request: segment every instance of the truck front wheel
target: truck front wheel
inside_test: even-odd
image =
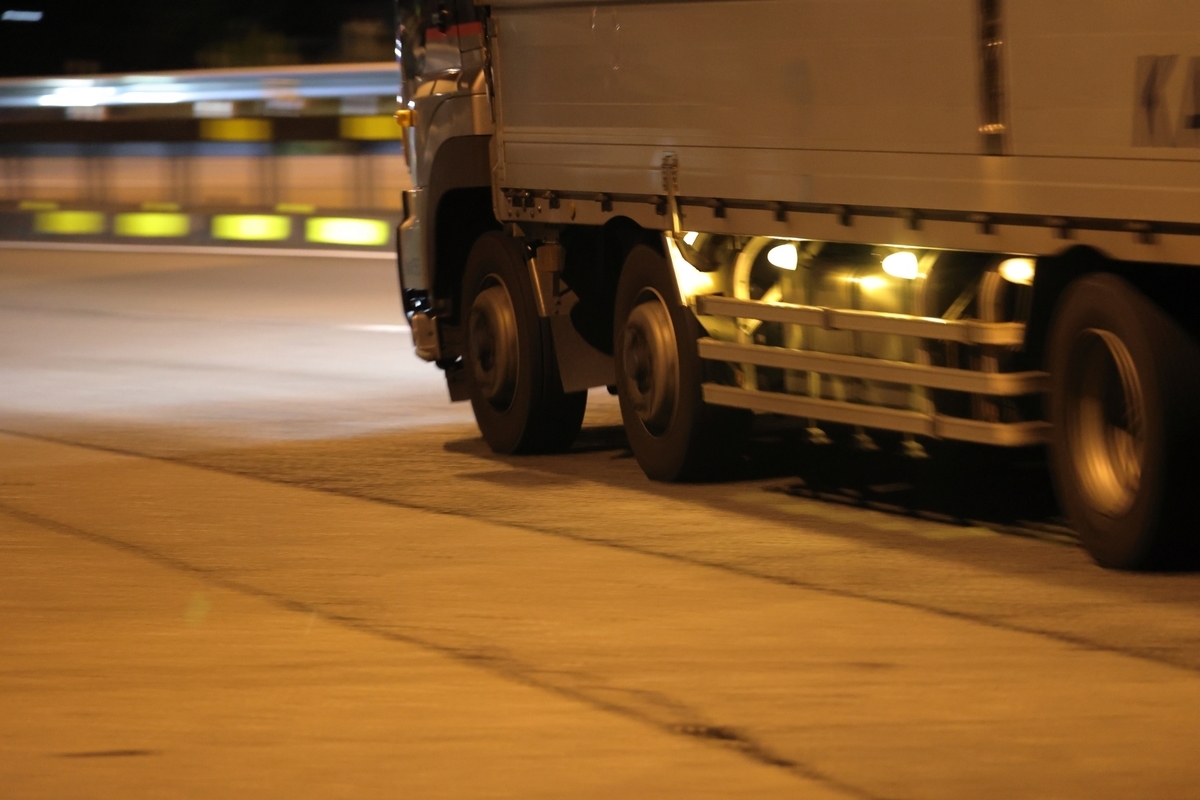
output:
[[[473,411],[483,437],[493,451],[504,454],[558,452],[568,449],[580,430],[587,400],[587,392],[563,393],[549,323],[538,316],[528,264],[522,247],[516,240],[497,231],[482,235],[471,249],[464,278],[462,308],[466,337],[465,358],[468,384]]]
[[[619,399],[624,425],[635,458],[647,476],[661,482],[712,479],[727,469],[746,430],[750,415],[740,410],[710,406],[703,401],[704,362],[699,358],[696,342],[704,330],[689,308],[680,301],[678,287],[665,257],[646,245],[637,245],[626,258],[618,284],[614,324],[614,355]]]
[[[1198,539],[1195,490],[1200,404],[1196,375],[1200,364],[1195,341],[1168,316],[1120,276],[1097,273],[1076,280],[1061,297],[1051,325],[1048,354],[1052,383],[1050,399],[1053,470],[1060,501],[1087,550],[1100,565],[1126,569],[1170,567],[1190,558]]]

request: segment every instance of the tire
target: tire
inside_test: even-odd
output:
[[[675,482],[714,479],[728,471],[745,439],[751,414],[741,410],[711,406],[703,401],[701,385],[705,378],[705,364],[699,357],[695,340],[706,334],[696,317],[680,300],[674,277],[664,256],[644,244],[633,248],[624,264],[618,285],[614,321],[614,357],[617,375],[617,389],[625,429],[635,458],[647,476],[654,480]]]
[[[1200,388],[1197,383],[1200,355],[1196,342],[1168,316],[1121,277],[1110,274],[1092,274],[1074,281],[1061,296],[1050,324],[1048,366],[1051,375],[1050,416],[1053,427],[1051,447],[1052,469],[1059,500],[1088,552],[1102,566],[1123,569],[1172,568],[1194,562],[1197,539],[1196,466],[1200,424]]]
[[[511,237],[498,232],[488,232],[477,239],[468,258],[463,285],[462,314],[465,337],[465,369],[472,408],[483,438],[494,452],[504,454],[562,452],[569,449],[580,430],[586,406],[587,392],[563,393],[548,320],[538,317],[531,277],[523,246]]]

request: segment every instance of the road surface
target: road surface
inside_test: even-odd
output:
[[[58,251],[5,247],[0,250],[0,779],[6,797],[855,798],[1188,798],[1200,793],[1200,575],[1128,575],[1098,570],[1057,525],[1037,459],[949,450],[927,460],[807,445],[766,419],[736,480],[701,487],[649,483],[626,450],[613,397],[593,391],[584,433],[572,455],[505,458],[487,452],[465,406],[449,404],[437,369],[414,359],[399,310],[393,264],[384,259]]]

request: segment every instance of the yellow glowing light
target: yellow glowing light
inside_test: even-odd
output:
[[[189,217],[185,214],[177,213],[143,212],[141,213],[125,213],[116,215],[114,222],[114,232],[119,236],[148,237],[175,237],[186,236],[190,231]]]
[[[98,234],[103,232],[105,228],[105,215],[99,212],[77,211],[49,211],[36,214],[34,218],[34,232],[52,234],[75,235]]]
[[[382,220],[369,219],[317,217],[307,220],[306,229],[306,237],[309,242],[348,245],[383,245],[389,241],[390,231],[388,224]]]
[[[711,293],[715,288],[712,277],[708,274],[699,271],[682,256],[675,241],[670,237],[664,236],[682,301],[687,304],[693,297],[702,294]]]
[[[916,279],[919,274],[919,263],[915,254],[910,251],[898,251],[883,259],[882,268],[888,274],[901,279],[910,280]]]
[[[1001,276],[1009,282],[1021,285],[1032,285],[1035,273],[1035,263],[1033,259],[1027,258],[1012,258],[1004,261],[1000,264],[998,270]]]
[[[697,232],[686,232],[683,237],[683,241],[688,245],[693,246],[698,239],[699,233]]]
[[[796,270],[798,265],[798,251],[795,244],[790,242],[773,247],[768,253],[767,256],[769,263],[778,268],[786,270]]]
[[[862,290],[869,293],[886,287],[889,283],[887,279],[877,275],[872,276],[866,276],[861,278],[857,281]]]
[[[212,236],[218,239],[254,241],[277,241],[287,239],[291,233],[291,219],[285,216],[263,215],[216,215],[212,221]]]

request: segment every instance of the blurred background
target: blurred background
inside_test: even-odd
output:
[[[389,248],[399,213],[399,192],[409,185],[397,126],[392,119],[398,82],[393,52],[390,2],[282,2],[255,0],[170,3],[129,0],[99,3],[4,0],[0,14],[0,238],[14,240],[124,241],[308,245]]]

